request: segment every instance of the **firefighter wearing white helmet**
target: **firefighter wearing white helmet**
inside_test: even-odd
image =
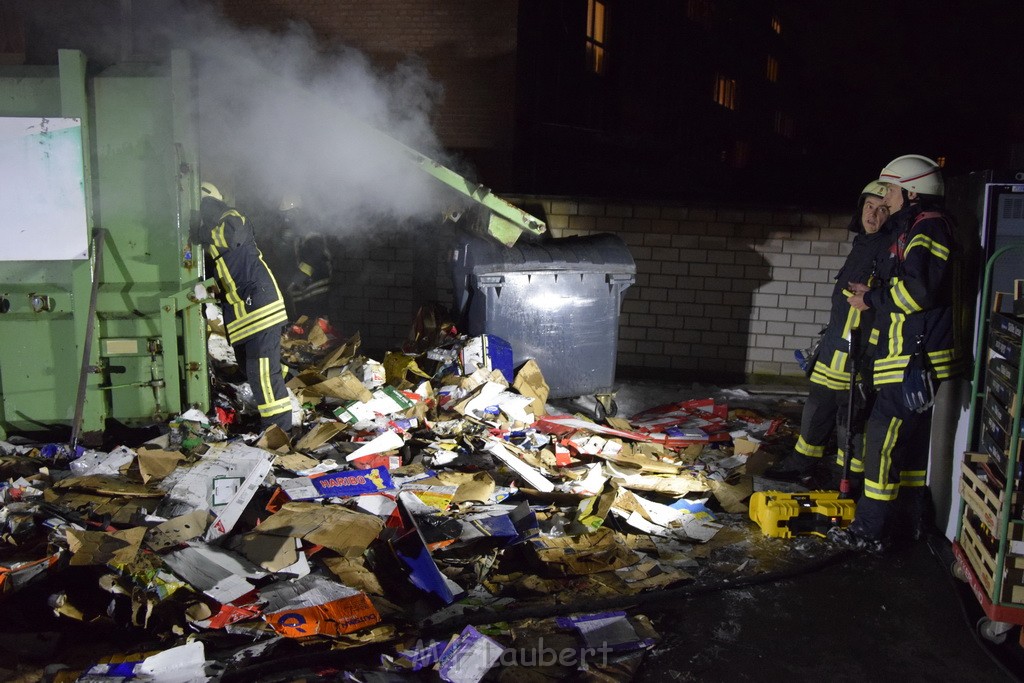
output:
[[[237,362],[244,371],[254,395],[263,429],[275,424],[287,432],[292,428],[292,404],[282,376],[281,357],[281,327],[288,321],[283,298],[274,277],[257,245],[251,221],[244,214],[224,203],[222,194],[213,183],[203,182],[201,186],[200,218],[191,235],[193,242],[204,245],[212,260],[223,299],[224,318],[227,338],[234,348]]]
[[[878,182],[897,186],[908,192],[912,192],[923,195],[944,196],[944,185],[939,164],[931,159],[920,155],[904,155],[893,160],[884,167],[880,173]]]
[[[827,463],[825,450],[833,435],[837,434],[836,464],[841,467],[845,454],[845,426],[851,379],[850,329],[871,327],[872,312],[863,314],[848,302],[849,282],[863,282],[875,287],[880,284],[877,275],[878,265],[886,260],[892,239],[891,231],[884,227],[888,214],[883,202],[886,187],[876,181],[871,181],[861,191],[849,227],[854,236],[849,254],[835,278],[828,324],[821,332],[815,358],[805,359],[803,366],[811,381],[810,391],[802,413],[799,437],[793,451],[766,473],[767,477],[784,480],[803,480],[806,484]],[[855,473],[861,471],[859,458],[851,460],[851,468]],[[865,346],[861,343],[855,351],[862,352]]]
[[[891,213],[889,221],[894,240],[881,273],[885,286],[879,288],[853,287],[849,304],[863,313],[872,311],[876,317],[872,338],[877,343],[872,376],[877,395],[866,425],[863,492],[852,524],[846,530],[832,529],[828,537],[846,547],[857,549],[881,549],[898,540],[918,538],[935,523],[927,511],[926,477],[930,445],[932,407],[938,383],[961,376],[967,365],[957,324],[961,307],[959,288],[960,253],[955,243],[952,220],[943,210],[943,183],[939,164],[921,155],[905,155],[893,160],[882,169],[878,181],[887,185],[885,201]]]
[[[201,198],[210,197],[220,201],[224,201],[223,195],[217,187],[212,183],[207,181],[201,182]]]

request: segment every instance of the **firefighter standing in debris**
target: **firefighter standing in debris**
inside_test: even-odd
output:
[[[233,346],[238,364],[244,371],[255,398],[263,429],[275,424],[286,432],[292,429],[292,405],[282,374],[281,359],[281,328],[287,321],[287,314],[282,296],[276,281],[257,246],[251,222],[238,210],[227,205],[221,192],[212,183],[203,182],[201,186],[200,223],[193,227],[192,241],[204,245],[215,267],[217,281],[224,300],[224,317],[227,340]]]
[[[846,529],[832,528],[827,536],[846,548],[877,551],[885,549],[901,530],[896,527],[901,520],[909,525],[904,531],[912,540],[919,537],[927,525],[926,474],[930,443],[932,406],[936,384],[964,372],[966,365],[955,317],[959,311],[958,288],[959,253],[953,238],[952,220],[943,212],[944,183],[938,163],[921,155],[905,155],[891,161],[880,173],[879,181],[887,186],[885,202],[890,211],[894,242],[890,250],[891,276],[884,288],[872,289],[856,285],[849,304],[860,311],[875,310],[878,344],[873,367],[873,380],[877,395],[866,425],[863,494],[858,502],[854,522]]]
[[[279,207],[285,226],[285,232],[291,235],[294,240],[294,254],[297,272],[287,287],[291,319],[295,320],[304,315],[311,319],[324,318],[329,319],[330,290],[333,271],[332,258],[326,236],[312,228],[310,217],[303,211],[302,200],[296,195],[285,195]]]
[[[857,209],[848,228],[855,236],[848,256],[835,278],[829,321],[822,334],[816,359],[809,359],[810,391],[802,413],[799,437],[792,453],[764,473],[769,478],[790,481],[811,479],[816,468],[823,463],[826,445],[837,428],[839,449],[837,464],[843,466],[847,408],[850,390],[850,330],[856,328],[863,330],[871,327],[872,311],[862,313],[848,302],[850,282],[864,282],[877,287],[879,262],[887,256],[892,239],[891,231],[886,223],[888,212],[883,200],[887,188],[873,180],[864,187],[858,199]],[[862,467],[856,456],[851,462],[851,471],[860,473]]]

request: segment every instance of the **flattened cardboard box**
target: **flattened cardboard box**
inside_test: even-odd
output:
[[[353,424],[365,420],[372,420],[379,415],[391,415],[412,408],[415,403],[394,387],[385,386],[373,391],[371,400],[366,402],[352,401],[335,410],[334,414],[340,420],[348,424]]]
[[[214,446],[197,462],[190,466],[180,466],[164,479],[160,487],[168,492],[158,509],[158,514],[169,518],[179,516],[198,509],[211,510],[217,517],[206,531],[206,540],[213,540],[228,533],[240,517],[246,506],[271,470],[273,455],[264,449],[247,446],[239,441]]]
[[[588,574],[616,569],[636,564],[640,558],[620,540],[615,532],[606,528],[600,528],[596,532],[575,536],[553,537],[544,537],[538,536],[531,539],[531,544],[537,557],[550,569],[557,574],[563,576]]]
[[[263,619],[281,635],[292,639],[315,635],[334,636],[352,632],[377,624],[381,617],[366,595],[323,576],[311,574],[300,579],[278,582],[260,590],[260,601],[267,601]]]
[[[254,530],[259,533],[302,538],[312,544],[321,545],[347,557],[359,557],[380,532],[384,525],[383,521],[372,515],[353,511],[339,506],[322,506],[316,503],[290,502],[282,506],[281,510],[269,517]]]
[[[127,564],[132,561],[139,551],[143,537],[148,529],[144,527],[136,527],[110,533],[98,531],[84,531],[69,528],[65,531],[71,553],[70,565],[75,566],[98,565],[110,564],[116,566]]]

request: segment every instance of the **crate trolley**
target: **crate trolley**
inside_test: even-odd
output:
[[[1024,248],[1024,242],[1000,248],[986,261],[981,302],[985,316],[980,316],[970,406],[969,451],[964,454],[959,487],[961,495],[956,536],[952,548],[955,558],[952,567],[953,574],[970,585],[984,612],[977,625],[979,634],[991,642],[1002,644],[1013,627],[1024,624],[1024,507],[1020,485],[1021,409],[1024,396],[1024,364],[1021,360],[1024,319],[1001,311],[1000,297],[991,293],[993,265],[1005,252]]]

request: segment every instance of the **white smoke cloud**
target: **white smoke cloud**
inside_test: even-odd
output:
[[[402,151],[403,146],[446,164],[443,149],[431,127],[430,116],[443,92],[439,84],[431,80],[422,63],[411,57],[388,72],[374,65],[363,53],[339,45],[323,51],[306,26],[293,25],[283,32],[234,26],[206,7],[159,22],[170,29],[170,44],[188,49],[195,65],[202,174],[237,198],[256,197],[274,205],[285,194],[299,194],[306,209],[324,217],[336,230],[365,232],[372,225],[398,224],[417,219],[439,220],[443,206],[454,196],[443,184],[417,168]]]
[[[125,61],[167,61],[171,48],[189,51],[195,72],[195,99],[200,144],[200,172],[244,208],[274,209],[284,195],[298,195],[307,211],[324,219],[320,227],[338,234],[357,233],[364,236],[381,228],[439,221],[444,207],[467,200],[418,168],[402,151],[402,145],[454,169],[457,165],[443,149],[431,125],[431,117],[443,94],[440,84],[431,79],[423,63],[413,56],[387,70],[333,36],[330,43],[319,42],[307,25],[295,23],[280,30],[240,26],[226,19],[212,0],[13,0],[42,59],[56,56],[56,48],[82,48],[94,70]]]

